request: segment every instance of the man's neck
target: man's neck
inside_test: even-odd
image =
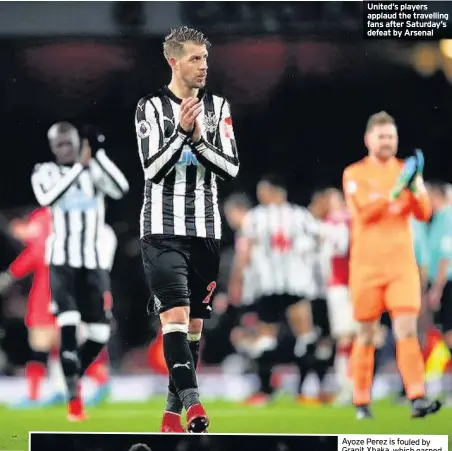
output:
[[[190,88],[174,79],[173,78],[168,86],[168,89],[177,97],[181,99],[193,97],[197,97],[199,92],[199,89],[194,88]]]
[[[385,166],[385,165],[389,164],[393,161],[395,157],[393,156],[392,156],[388,158],[383,158],[385,159],[380,158],[375,155],[369,155],[369,159],[373,162],[379,165]]]
[[[269,203],[269,205],[282,205],[286,203],[287,201],[287,199],[285,198],[273,198]]]

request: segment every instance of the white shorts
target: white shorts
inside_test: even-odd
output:
[[[77,340],[80,347],[88,338],[88,327],[86,323],[84,323],[80,322],[77,328]]]
[[[355,333],[357,324],[354,320],[351,301],[348,286],[334,286],[327,289],[327,300],[329,319],[332,337],[336,338]]]

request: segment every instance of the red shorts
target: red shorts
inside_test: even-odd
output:
[[[56,320],[55,316],[51,313],[50,308],[50,300],[47,302],[43,302],[41,296],[37,297],[30,296],[28,301],[27,312],[25,318],[25,325],[30,328],[31,327],[45,327],[56,326]]]
[[[55,317],[52,315],[47,315],[47,316],[32,314],[34,315],[27,315],[25,319],[25,324],[27,328],[40,327],[55,327],[57,326]]]

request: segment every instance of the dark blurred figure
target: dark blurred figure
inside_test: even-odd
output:
[[[131,446],[129,450],[130,451],[151,451],[151,448],[147,445],[142,443],[138,443],[136,444]]]
[[[232,301],[237,304],[241,301],[245,273],[251,265],[254,282],[255,307],[259,319],[255,334],[248,336],[249,342],[242,340],[240,345],[256,363],[260,386],[259,391],[248,399],[249,404],[258,405],[269,403],[275,388],[271,381],[273,368],[278,360],[278,334],[281,324],[287,319],[295,337],[294,358],[301,370],[301,361],[314,353],[316,337],[313,327],[309,303],[315,291],[315,282],[312,261],[319,231],[318,223],[306,209],[288,202],[285,180],[275,175],[263,176],[257,187],[257,196],[260,204],[247,214],[241,232],[240,258],[235,259],[231,277],[229,296]]]

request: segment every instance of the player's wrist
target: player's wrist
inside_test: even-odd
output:
[[[200,147],[204,144],[204,140],[203,137],[199,137],[197,141],[191,140],[192,145],[196,148],[195,149],[199,150]]]
[[[177,132],[185,138],[185,139],[190,138],[192,137],[194,132],[194,128],[190,131],[185,130],[180,124],[179,124],[177,128]]]

